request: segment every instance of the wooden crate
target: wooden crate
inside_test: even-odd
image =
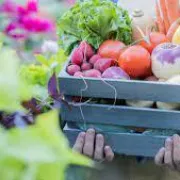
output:
[[[62,105],[61,114],[63,120],[69,123],[75,122],[76,123],[82,123],[84,122],[94,124],[94,127],[99,124],[121,126],[154,128],[163,129],[180,130],[180,111],[166,110],[147,108],[140,108],[124,106],[117,106],[98,104],[83,104],[75,103],[70,102],[71,110],[66,105]],[[115,87],[117,92],[117,99],[130,99],[154,101],[171,102],[180,102],[180,86],[156,82],[135,81],[115,80],[105,79],[105,81]],[[164,144],[164,141],[167,137],[159,135],[150,135],[130,133],[108,132],[104,131],[103,134],[105,135],[107,144],[111,146],[116,153],[130,155],[153,157]],[[64,69],[59,76],[59,80],[61,92],[66,96],[79,96],[83,95],[83,97],[106,98],[114,98],[115,94],[113,89],[102,81],[98,79],[89,78],[85,78],[86,83],[80,78],[75,78],[70,76],[66,73]],[[72,145],[81,129],[71,128],[66,126],[64,131],[69,139]],[[87,84],[87,90],[81,91],[85,88]],[[82,117],[81,108],[83,112],[84,118]]]

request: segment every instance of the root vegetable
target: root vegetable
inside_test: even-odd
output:
[[[89,45],[86,41],[82,41],[79,46],[79,48],[82,52],[83,54],[85,59],[87,60],[91,58],[94,54],[93,47],[92,49],[91,45]]]
[[[83,73],[79,71],[75,73],[74,76],[75,77],[83,77]]]
[[[92,67],[92,64],[85,62],[81,65],[81,70],[84,71],[92,69],[93,65]]]
[[[97,54],[95,55],[94,55],[90,58],[89,63],[91,63],[93,66],[95,64],[97,60],[101,58],[101,56]]]
[[[102,78],[106,78],[119,79],[125,79],[129,80],[130,78],[128,74],[123,70],[119,67],[111,67],[107,69],[106,69],[102,75]]]
[[[84,71],[83,74],[84,77],[88,77],[97,78],[101,78],[101,72],[95,69],[91,69],[91,70]]]
[[[110,67],[111,67],[112,63],[113,65],[113,60],[108,58],[100,58],[102,59],[98,59],[94,65],[94,69],[96,69],[102,72],[103,72]]]
[[[67,72],[68,74],[73,76],[76,72],[80,71],[80,67],[77,65],[69,65],[67,68]]]
[[[81,50],[78,48],[77,48],[72,52],[71,59],[72,64],[75,64],[80,66],[83,62],[83,55],[82,50]]]

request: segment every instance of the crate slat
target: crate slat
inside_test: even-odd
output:
[[[114,106],[110,109],[111,106],[107,105],[95,104],[90,104],[82,105],[81,108],[83,113],[84,119],[83,118],[80,110],[80,106],[77,106],[79,104],[73,105],[71,103],[71,109],[69,109],[66,105],[62,105],[61,117],[68,122],[76,122],[98,124],[114,125],[123,126],[145,127],[150,128],[171,129],[176,130],[180,130],[180,112],[176,111],[170,111],[154,109],[146,108],[137,108],[122,106]]]
[[[134,81],[112,80],[106,80],[106,82],[110,84],[116,88],[117,94],[117,99],[128,99],[147,100],[152,101],[173,102],[180,102],[180,85],[171,85],[160,82],[156,82]],[[86,78],[85,80],[88,88],[84,91],[83,92],[83,97],[107,98],[115,99],[115,94],[114,89],[106,84],[102,81],[98,79]],[[61,91],[64,95],[75,96],[81,96],[81,91],[86,88],[85,83],[82,79],[76,78],[66,75],[64,74],[66,73],[61,73],[59,77],[59,82],[61,90]]]
[[[154,157],[160,148],[164,146],[164,144],[166,137],[162,136],[151,136],[135,134],[121,133],[104,133],[105,139],[107,144],[110,145],[115,153],[128,155],[137,156]],[[78,129],[74,129],[68,128],[67,125],[64,129],[64,132],[68,138],[71,146],[73,146],[74,143],[80,131]]]

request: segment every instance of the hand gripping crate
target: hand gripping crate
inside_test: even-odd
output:
[[[68,123],[87,123],[94,124],[95,129],[98,124],[117,127],[119,126],[132,127],[137,127],[161,129],[168,129],[178,131],[180,130],[180,112],[175,110],[165,110],[149,108],[140,108],[125,106],[116,106],[104,104],[90,103],[92,104],[85,104],[73,103],[69,100],[70,108],[64,104],[62,105],[61,114],[61,118]],[[161,82],[131,81],[121,80],[105,79],[105,81],[115,88],[117,92],[117,99],[136,100],[158,101],[171,103],[172,102],[180,102],[180,85],[172,85]],[[153,157],[164,144],[165,140],[168,137],[161,135],[153,135],[130,133],[113,132],[103,131],[106,141],[106,143],[112,147],[115,153],[122,154],[140,156]],[[106,84],[106,83],[99,79],[87,78],[83,79],[70,76],[65,72],[66,66],[59,75],[59,81],[61,92],[67,97],[78,96],[98,98],[103,98],[114,99],[115,95],[114,89]],[[67,126],[63,130],[67,136],[71,145],[75,142],[76,137],[81,130],[77,128],[71,128]]]

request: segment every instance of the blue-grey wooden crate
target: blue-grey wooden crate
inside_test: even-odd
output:
[[[124,80],[104,79],[103,80],[92,78],[84,78],[84,80],[81,78],[77,78],[70,76],[66,73],[65,69],[63,69],[59,76],[59,82],[61,91],[64,95],[75,96],[81,96],[81,94],[85,97],[105,98],[109,98],[114,99],[115,97],[115,92],[113,88],[109,86],[105,83],[102,81],[105,81],[115,88],[117,93],[116,99],[128,99],[147,100],[151,101],[174,102],[180,102],[180,85],[172,85],[162,82],[153,82],[129,80]]]
[[[106,142],[106,144],[110,145],[115,153],[120,154],[128,155],[141,156],[150,157],[154,157],[155,155],[158,151],[164,144],[166,137],[162,136],[152,136],[139,134],[121,133],[112,133],[105,132],[104,134]],[[68,128],[67,125],[64,129],[64,132],[68,138],[71,146],[73,146],[74,143],[77,137],[80,130],[71,128]]]
[[[82,118],[82,114],[80,110],[80,104],[71,104],[71,109],[69,109],[64,105],[62,105],[61,115],[63,120],[70,122],[83,123],[100,124],[122,126],[144,127],[151,128],[158,128],[180,130],[180,112],[176,111],[165,110],[145,108],[139,108],[120,106],[116,106],[96,104],[87,104],[81,106],[84,118]],[[180,85],[172,85],[161,82],[129,81],[104,79],[105,81],[115,87],[117,92],[117,99],[132,99],[153,101],[172,102],[180,102]],[[122,133],[105,132],[105,136],[107,136],[107,142],[114,148],[115,152],[123,154],[132,155],[148,156],[152,157],[158,150],[158,149],[164,145],[165,136],[156,136]],[[65,71],[66,66],[60,74],[59,79],[61,92],[68,96],[77,96],[101,98],[115,98],[115,93],[113,89],[101,80],[97,79],[89,78],[82,79],[69,76]],[[71,143],[73,143],[79,130],[69,129],[64,129]]]

